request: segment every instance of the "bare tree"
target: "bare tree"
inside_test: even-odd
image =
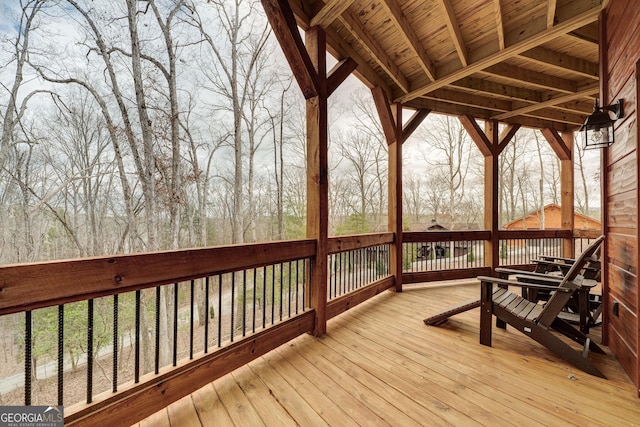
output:
[[[466,132],[458,120],[448,116],[433,116],[427,122],[429,126],[422,125],[419,130],[421,139],[427,141],[422,156],[432,169],[435,177],[443,183],[446,189],[446,207],[450,222],[454,224],[458,207],[465,197],[465,181],[469,169],[471,144]]]

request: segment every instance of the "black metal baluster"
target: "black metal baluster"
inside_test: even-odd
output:
[[[172,360],[174,368],[177,365],[178,338],[178,321],[179,287],[177,281],[174,285],[174,298],[173,315],[174,313],[173,320],[173,356]]]
[[[63,386],[64,364],[64,305],[58,305],[58,339],[57,372],[57,383],[58,403],[59,407],[63,405]]]
[[[91,403],[92,401],[93,368],[93,361],[94,357],[93,352],[93,337],[94,315],[94,299],[87,300],[88,305],[87,310],[87,391],[87,403]]]
[[[279,288],[280,296],[279,319],[281,322],[283,319],[283,303],[284,305],[283,296],[283,264],[281,263],[279,264],[280,278]]]
[[[195,304],[194,298],[195,280],[192,279],[190,283],[190,338],[189,359],[192,360],[193,358],[194,336],[194,302]]]
[[[221,326],[222,310],[222,274],[218,275],[218,306],[217,327],[218,343],[218,347],[221,347],[221,338],[222,330]]]
[[[209,328],[209,323],[210,315],[209,313],[210,309],[209,292],[210,294],[209,285],[210,279],[208,275],[205,280],[205,311],[204,316],[205,314],[204,335],[204,353],[207,354],[208,352]]]
[[[156,286],[155,305],[155,347],[154,364],[155,368],[154,370],[155,374],[159,374],[160,352],[160,327],[161,305],[161,288]]]
[[[135,356],[134,365],[134,382],[139,384],[140,370],[140,301],[141,291],[136,289],[135,294],[135,335],[134,352]]]
[[[288,316],[290,319],[291,315],[291,291],[292,271],[291,262],[292,261],[288,262],[288,282],[287,280],[288,287]]]
[[[243,287],[242,292],[242,303],[243,301],[242,308],[242,337],[246,336],[246,309],[247,291],[247,287],[246,285],[247,281],[246,274],[246,270],[243,270],[242,281],[243,282],[242,287]]]
[[[25,376],[24,380],[25,388],[25,405],[27,406],[31,405],[32,377],[32,311],[26,311],[25,314]]]
[[[234,331],[235,315],[234,311],[235,305],[235,279],[236,273],[232,271],[231,276],[231,310],[230,341],[233,342],[234,340]]]
[[[262,278],[263,286],[263,291],[262,293],[263,297],[263,301],[262,318],[263,316],[262,327],[265,328],[266,326],[266,314],[267,292],[266,284],[267,280],[267,267],[263,265],[263,280]]]
[[[112,365],[113,375],[112,391],[113,393],[117,392],[118,380],[118,320],[118,293],[113,296],[113,356],[113,367]]]
[[[271,324],[273,325],[275,322],[275,277],[276,273],[275,269],[275,265],[271,265],[271,289],[272,296],[271,311]]]
[[[295,282],[296,286],[295,293],[295,313],[298,314],[299,312],[299,266],[300,260],[296,260],[295,277]]]
[[[255,333],[256,329],[256,313],[257,311],[256,306],[257,300],[256,296],[257,282],[257,270],[255,267],[253,270],[253,289],[252,320],[252,333]]]

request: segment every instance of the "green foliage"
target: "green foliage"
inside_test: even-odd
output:
[[[468,248],[467,257],[467,262],[471,263],[475,261],[476,259],[473,248],[472,246]]]
[[[410,269],[412,265],[415,261],[417,257],[417,248],[413,245],[405,245],[403,252],[402,265],[403,271],[411,270]]]
[[[508,255],[508,250],[506,242],[502,242],[500,245],[499,257],[502,259],[506,259]]]
[[[365,215],[361,214],[352,214],[344,221],[336,227],[336,235],[345,235],[362,234],[371,232],[371,228]]]
[[[306,237],[306,223],[304,218],[291,215],[287,215],[285,218],[285,235],[287,239],[301,239]]]

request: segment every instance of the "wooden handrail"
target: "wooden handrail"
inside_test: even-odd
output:
[[[346,236],[331,237],[328,241],[328,253],[332,254],[352,250],[394,243],[394,234],[390,232],[386,232],[384,233],[376,233]]]
[[[24,311],[124,292],[251,268],[315,256],[316,245],[315,240],[300,240],[168,251],[161,252],[36,263],[7,265],[0,267],[0,315]]]

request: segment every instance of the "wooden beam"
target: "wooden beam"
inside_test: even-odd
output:
[[[356,39],[360,41],[362,48],[368,51],[369,55],[376,60],[378,64],[396,83],[404,92],[409,91],[409,84],[408,80],[399,69],[396,63],[389,55],[386,50],[381,47],[377,41],[366,32],[355,15],[347,10],[342,15],[339,19],[348,31],[354,35]]]
[[[310,21],[311,26],[319,26],[326,28],[340,16],[355,0],[327,0],[326,4],[322,8]]]
[[[345,40],[344,36],[337,33],[331,27],[325,28],[328,45],[328,52],[337,58],[351,58],[357,62],[358,68],[353,72],[368,88],[379,86],[389,93],[391,92],[385,80],[379,76],[354,48],[351,43]],[[307,13],[308,6],[305,0],[288,0],[291,7],[295,14],[299,26],[305,31],[309,30],[311,18]]]
[[[328,73],[327,82],[327,86],[328,96],[330,96],[358,66],[357,62],[351,58],[347,58],[337,63],[332,70]]]
[[[293,74],[296,79],[305,99],[316,96],[318,92],[317,81],[317,74],[309,57],[299,32],[295,18],[287,0],[261,0],[264,9],[273,31],[291,68]]]
[[[521,57],[548,67],[551,67],[563,72],[570,72],[593,80],[597,80],[599,75],[598,68],[598,64],[547,49],[543,47],[534,47],[534,48],[521,52],[517,54]]]
[[[312,306],[316,311],[313,335],[318,336],[326,334],[327,310],[327,287],[328,273],[327,269],[328,245],[329,186],[328,175],[328,96],[326,73],[326,41],[324,29],[316,26],[306,31],[306,43],[310,58],[317,72],[317,78],[316,85],[318,89],[318,95],[307,99],[306,103],[307,149],[307,237],[315,239],[317,243],[317,253],[311,269],[310,292]]]
[[[410,22],[400,8],[399,3],[395,0],[383,0],[383,3],[389,12],[389,17],[397,28],[400,35],[401,36],[418,59],[418,63],[428,78],[428,79],[432,81],[436,79],[435,67],[425,50],[422,43],[417,36]]]
[[[518,124],[508,124],[499,135],[499,144],[497,152],[498,154],[502,153],[508,144],[512,139],[521,126]]]
[[[494,150],[492,146],[492,143],[487,137],[476,121],[474,117],[467,115],[463,115],[458,117],[461,123],[467,132],[478,148],[485,157],[493,155]]]
[[[468,115],[483,120],[490,120],[491,116],[489,115],[490,111],[484,109],[454,104],[443,101],[438,101],[424,98],[420,98],[411,102],[411,108],[428,109],[442,114],[455,115],[453,116]],[[548,127],[555,127],[558,131],[571,130],[576,130],[580,125],[559,122],[553,118],[553,120],[530,116],[517,116],[502,120],[503,123],[519,124],[525,127],[537,129]]]
[[[415,131],[428,115],[430,114],[431,110],[427,109],[419,109],[412,115],[404,125],[402,129],[402,142],[404,143]]]
[[[439,5],[444,12],[443,16],[450,34],[451,39],[456,49],[458,56],[463,67],[468,65],[467,50],[451,3],[451,0],[438,0]]]
[[[552,128],[547,128],[540,130],[543,135],[555,153],[558,158],[562,161],[567,160],[571,160],[572,147],[567,144],[556,130]],[[571,133],[565,132],[564,135],[574,135]],[[571,136],[571,141],[573,144],[573,136]]]
[[[489,95],[499,97],[505,99],[520,100],[534,102],[539,102],[543,101],[540,92],[530,89],[493,82],[472,77],[466,77],[454,82],[452,82],[450,86],[461,89],[474,92],[482,92]]]
[[[561,163],[560,185],[561,191],[561,228],[572,231],[575,227],[574,202],[574,175],[575,171],[573,154],[574,150],[574,132],[563,132],[561,136],[552,129],[547,129],[544,131],[549,131],[554,134],[552,138],[561,142],[566,152],[564,158],[559,156]],[[563,239],[564,252],[564,256],[571,258],[575,256],[575,245],[573,238]],[[549,139],[546,134],[545,138]]]
[[[475,60],[470,57],[472,63],[462,68],[455,64],[444,65],[442,70],[437,70],[437,74],[442,77],[435,81],[412,90],[396,100],[404,103],[447,85],[514,56],[523,53],[551,40],[559,35],[567,33],[597,20],[600,13],[600,7],[593,7],[557,24],[552,28],[543,30],[502,50],[497,50],[489,46],[477,50],[479,58]]]
[[[578,90],[578,86],[575,81],[556,76],[547,75],[540,72],[503,63],[499,63],[489,67],[479,73],[489,75],[500,77],[500,80],[505,80],[512,84],[521,85],[524,83],[528,86],[532,85],[542,89],[550,90],[567,93],[574,93]]]
[[[372,93],[374,101],[381,123],[381,124],[388,146],[396,142],[396,125],[386,93],[381,89],[376,87],[372,89]]]
[[[557,0],[548,0],[547,5],[547,28],[551,28],[554,25],[555,17]]]
[[[576,93],[568,95],[557,96],[545,101],[533,104],[494,116],[493,119],[499,120],[520,115],[524,115],[547,107],[581,98],[598,93],[599,89],[598,85],[594,84],[593,86]],[[584,120],[579,120],[580,122]]]
[[[435,101],[442,101],[477,108],[483,108],[500,112],[510,111],[512,108],[512,102],[501,97],[491,94],[485,96],[478,91],[474,91],[471,96],[471,91],[466,88],[462,90],[453,90],[446,88],[442,88],[425,95],[421,99],[431,99]]]
[[[493,0],[494,5],[495,19],[496,31],[498,40],[498,44],[499,50],[505,50],[505,38],[503,22],[502,14],[502,10],[500,0]]]

